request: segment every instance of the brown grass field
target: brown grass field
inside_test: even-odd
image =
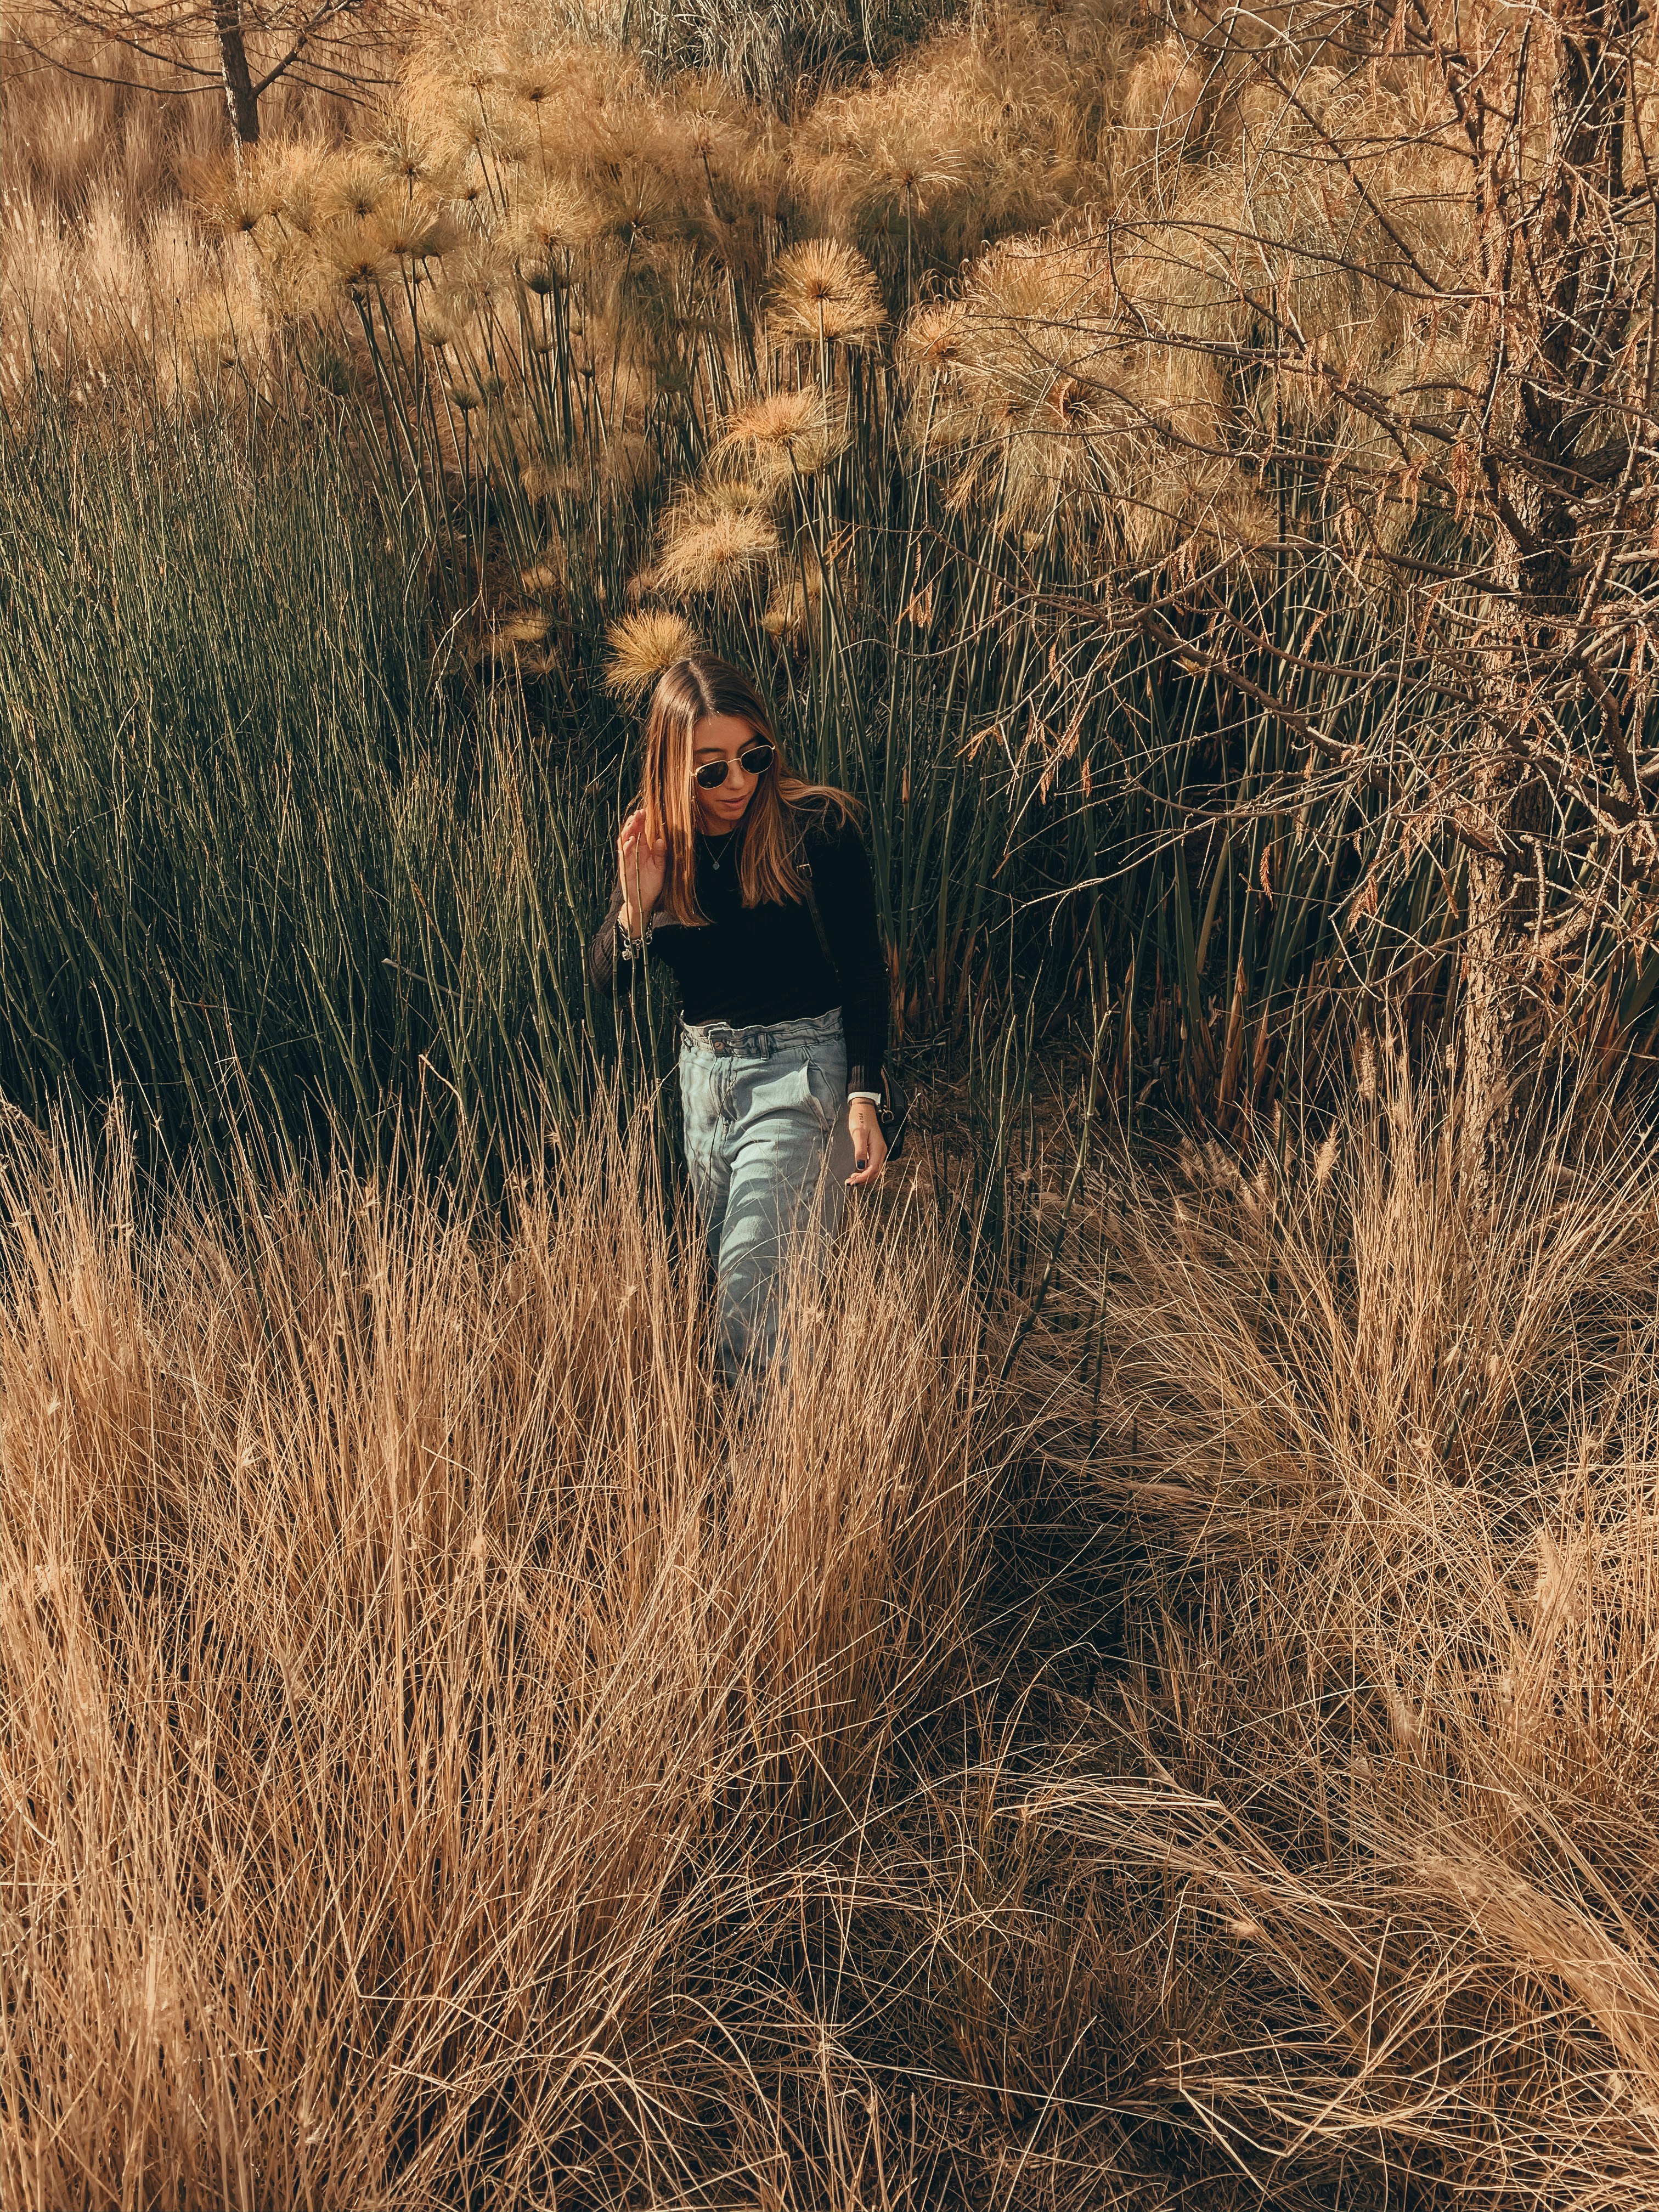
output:
[[[1008,2212],[1163,2207],[1659,2212],[1659,1167],[1640,1091],[1517,1105],[1491,1177],[1465,1176],[1437,982],[1410,983],[1413,1052],[1349,1025],[1329,978],[1407,875],[1430,966],[1455,963],[1431,777],[1301,880],[1285,817],[1337,800],[1282,762],[1223,830],[1252,854],[1237,901],[1212,892],[1183,977],[1143,946],[1107,976],[1115,1093],[1090,1098],[1079,1153],[968,1190],[945,1083],[914,1154],[849,1227],[828,1280],[793,1285],[789,1366],[741,1404],[713,1381],[703,1261],[647,1113],[611,1096],[487,1204],[399,1152],[390,1170],[279,1171],[252,1151],[158,1175],[124,1114],[0,1125],[0,2208]],[[883,620],[918,659],[949,576],[914,564],[960,524],[980,599],[1033,605],[1022,668],[961,749],[909,724],[899,811],[970,812],[969,765],[1028,727],[1034,811],[1064,773],[1096,804],[1032,560],[1097,544],[1162,591],[1224,567],[1250,607],[1283,516],[1216,427],[1325,437],[1340,381],[1445,392],[1471,373],[1462,336],[1331,261],[1385,203],[1413,256],[1444,274],[1469,216],[1404,66],[1306,90],[1343,146],[1386,147],[1359,186],[1224,73],[1200,82],[1164,23],[1102,0],[917,14],[866,66],[855,15],[699,4],[697,37],[735,40],[731,70],[650,67],[614,11],[467,9],[369,24],[357,83],[272,89],[258,152],[229,155],[222,108],[42,8],[0,25],[0,404],[91,424],[125,380],[187,419],[406,378],[382,421],[434,426],[398,492],[451,521],[477,592],[453,629],[516,682],[590,664],[630,703],[693,634],[738,620],[802,688],[835,619]],[[546,855],[504,801],[476,845],[426,764],[396,820],[416,895],[442,880],[482,951],[432,992],[501,1003]],[[1250,237],[1269,213],[1297,236],[1301,377],[1222,375],[1238,293],[1183,238]],[[991,991],[959,842],[938,906],[909,911],[911,1036]],[[823,489],[848,453],[874,451],[927,530],[884,573]],[[1269,1054],[1269,998],[1307,982],[1323,1056],[1343,1077],[1300,1091]],[[1132,1143],[1119,1121],[1178,1033],[1209,1087]],[[48,879],[115,779],[92,738],[61,813],[33,815]],[[129,634],[166,567],[125,507],[106,596]],[[1317,873],[1325,967],[1245,973]],[[269,848],[322,855],[315,938],[357,927],[333,876],[368,869],[370,838]],[[777,56],[822,18],[852,49],[777,99]],[[1611,1066],[1625,971],[1562,1006]],[[1383,454],[1380,533],[1412,522],[1423,452]],[[284,556],[265,478],[250,468],[234,551]],[[240,1004],[269,948],[227,869]],[[189,908],[198,878],[159,843],[145,896]],[[368,820],[394,747],[374,724],[350,799]],[[34,747],[36,700],[13,653],[0,705]],[[1129,209],[1137,244],[1105,280],[1100,223]],[[523,800],[538,729],[488,787]],[[995,1199],[1031,1264],[972,1228]],[[203,522],[173,566],[191,623]]]
[[[1444,1121],[1396,1075],[1284,1174],[1193,1152],[1182,1175],[1103,1163],[1054,1297],[999,1384],[1007,1324],[967,1291],[913,1194],[854,1230],[830,1285],[799,1292],[794,1367],[745,1413],[712,1389],[693,1249],[657,1189],[644,1127],[556,1162],[494,1225],[350,1182],[142,1218],[117,1129],[100,1158],[20,1138],[9,1153],[1,1403],[4,1869],[3,2196],[8,2204],[1086,2204],[1109,2203],[1646,2202],[1652,2182],[1659,1982],[1650,1915],[1656,1697],[1656,1180],[1645,1162],[1566,1166],[1545,1149],[1475,1224],[1449,1188]]]

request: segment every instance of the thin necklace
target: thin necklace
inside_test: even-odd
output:
[[[705,834],[705,844],[709,853],[711,869],[716,872],[720,870],[738,833],[735,829],[720,840],[720,850],[717,854],[714,849],[715,840]]]

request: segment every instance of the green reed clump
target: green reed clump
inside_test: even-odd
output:
[[[588,1004],[579,953],[606,899],[610,841],[632,775],[628,717],[603,693],[609,611],[627,605],[647,556],[678,544],[694,624],[648,615],[661,593],[644,569],[644,660],[696,636],[762,671],[796,759],[864,800],[903,1052],[1011,1035],[1082,1034],[1103,1097],[1134,1103],[1155,1083],[1224,1114],[1265,1103],[1286,1006],[1328,1019],[1414,925],[1396,885],[1357,957],[1346,908],[1393,817],[1383,800],[1309,788],[1286,731],[1148,647],[1127,660],[1091,613],[1083,564],[1060,533],[1037,557],[961,512],[907,436],[902,397],[884,365],[847,357],[760,400],[715,386],[703,435],[680,413],[682,506],[653,532],[666,466],[620,484],[600,467],[607,428],[573,377],[570,411],[498,424],[485,519],[399,477],[381,444],[379,481],[312,417],[289,428],[210,412],[95,435],[44,404],[0,447],[0,520],[10,556],[0,617],[0,735],[11,800],[0,838],[0,1083],[30,1113],[131,1087],[165,1149],[222,1134],[228,1115],[307,1146],[325,1126],[372,1153],[386,1109],[419,1093],[442,1147],[477,1161],[581,1089],[592,1044],[614,1042],[613,1008]],[[550,577],[544,635],[478,656],[467,563],[496,573],[516,528],[514,579]],[[759,499],[779,550],[764,571],[727,588],[694,504],[708,488]],[[767,454],[750,436],[737,479],[732,427],[773,420],[781,402],[834,418],[816,447]],[[647,989],[621,1024],[629,1057],[660,1070],[672,1039],[664,1003]],[[1422,926],[1455,927],[1436,854],[1425,847],[1405,886]],[[1337,623],[1331,659],[1351,665],[1365,642]],[[1311,652],[1298,696],[1329,698]],[[1285,618],[1316,637],[1318,607]],[[988,1158],[1012,1140],[999,1114]]]
[[[390,658],[398,806],[429,836],[439,802],[415,799],[414,765],[474,802],[495,765],[534,818],[519,843],[535,920],[501,940],[514,984],[461,994],[428,948],[468,941],[477,890],[437,918],[424,860],[407,929],[419,954],[364,953],[289,1032],[323,1060],[300,1088],[359,1121],[416,1075],[501,1108],[516,1080],[474,1028],[476,1006],[546,1002],[560,1087],[579,1017],[573,945],[597,909],[629,728],[668,644],[691,635],[757,670],[796,759],[866,801],[902,1047],[966,1049],[976,1020],[1079,1030],[1115,1099],[1174,1103],[1230,1124],[1270,1107],[1285,1054],[1403,992],[1414,1028],[1443,1029],[1464,921],[1464,857],[1449,798],[1471,748],[1416,644],[1355,564],[1352,516],[1328,510],[1313,429],[1258,368],[1233,398],[1203,352],[1231,312],[1218,286],[1141,233],[1127,263],[1059,221],[1068,206],[1140,206],[1172,89],[1109,0],[1056,12],[1000,11],[784,121],[732,87],[652,68],[588,26],[429,43],[351,144],[277,143],[204,191],[204,214],[258,297],[258,336],[191,306],[174,380],[204,407],[240,380],[270,402],[339,419],[353,472],[407,528],[349,536],[354,574],[301,622],[317,652],[358,668]],[[1152,343],[1115,289],[1128,278],[1195,350]],[[166,532],[161,493],[136,503],[131,544]],[[225,996],[204,982],[181,991],[186,1024]],[[351,797],[351,836],[380,836],[380,811]],[[1188,180],[1225,183],[1218,138]],[[563,980],[550,999],[523,979],[548,961]],[[1383,504],[1390,529],[1414,529],[1404,495]],[[40,621],[78,620],[60,591]],[[268,422],[262,483],[281,474]],[[1382,355],[1404,341],[1379,310]]]
[[[334,1133],[371,1152],[384,1109],[419,1093],[438,1139],[471,1157],[580,1085],[587,1018],[580,966],[580,930],[599,897],[608,763],[533,743],[523,711],[504,688],[476,699],[465,720],[430,671],[430,629],[417,547],[372,502],[315,422],[303,440],[216,418],[155,420],[142,434],[90,435],[46,408],[0,441],[0,752],[7,799],[0,842],[0,1087],[33,1115],[128,1088],[165,1147],[219,1136],[239,1111],[283,1141]]]
[[[1443,1027],[1463,920],[1462,855],[1437,794],[1465,734],[1385,605],[1346,589],[1337,524],[1300,480],[1176,546],[1134,544],[1121,471],[1152,465],[1142,410],[1098,422],[1069,355],[1012,413],[1031,348],[1100,277],[1086,254],[1008,251],[978,291],[894,323],[870,263],[834,237],[785,245],[756,270],[688,234],[619,270],[615,238],[556,236],[544,179],[497,148],[498,199],[467,204],[468,246],[383,259],[343,287],[321,322],[337,363],[355,363],[359,448],[396,504],[422,517],[447,632],[476,665],[514,665],[547,718],[583,744],[602,668],[631,705],[689,635],[761,672],[795,757],[866,801],[901,1042],[964,1044],[975,1009],[1039,1006],[1043,1024],[1082,1024],[1093,1046],[1111,1009],[1107,1091],[1134,1102],[1152,1093],[1228,1121],[1270,1105],[1284,1052],[1403,989],[1414,1026]],[[506,83],[483,120],[509,143]]]
[[[540,961],[565,980],[545,1002],[562,1087],[578,1000],[571,949],[598,905],[630,711],[689,635],[757,669],[796,759],[866,801],[901,1046],[967,1049],[976,1020],[1083,1036],[1109,1097],[1172,1105],[1232,1127],[1270,1111],[1287,1065],[1395,1009],[1418,1043],[1449,1042],[1468,919],[1466,802],[1481,753],[1473,687],[1443,641],[1477,617],[1462,501],[1423,497],[1422,466],[1458,436],[1465,374],[1445,317],[1407,317],[1388,272],[1334,281],[1342,202],[1310,194],[1298,131],[1282,116],[1259,176],[1235,157],[1265,120],[1225,72],[1211,83],[1111,0],[975,15],[852,86],[813,75],[802,57],[899,19],[808,0],[765,23],[713,0],[698,10],[501,24],[459,15],[424,41],[349,144],[291,141],[202,186],[203,215],[258,314],[187,300],[174,381],[201,402],[238,378],[272,404],[326,407],[345,425],[351,464],[413,535],[384,560],[421,576],[410,620],[466,714],[422,708],[415,752],[472,804],[493,761],[532,811],[523,894],[563,935],[530,921],[507,1005]],[[306,1087],[355,1115],[454,1059],[458,1115],[503,1108],[515,1080],[473,1024],[501,991],[461,995],[423,947],[467,942],[482,893],[470,888],[445,921],[415,906],[418,987],[363,970],[360,988],[396,1018],[335,1006],[299,1030],[337,1070]],[[1534,856],[1600,917],[1562,958],[1533,930],[1539,999],[1567,1048],[1612,1062],[1659,987],[1640,900],[1604,901],[1570,824]],[[1335,348],[1382,388],[1449,394],[1428,444],[1353,451],[1315,368]],[[1294,235],[1302,348],[1288,363],[1244,272],[1206,256],[1203,237],[1269,240]],[[1401,219],[1436,269],[1457,238],[1460,182],[1420,147],[1402,168]],[[800,100],[786,118],[759,98],[739,38],[782,39]],[[1397,89],[1375,84],[1340,127],[1405,129]],[[721,44],[726,81],[684,67],[702,37]],[[361,1035],[398,1031],[365,1079]],[[346,586],[339,651],[361,653]],[[522,728],[499,705],[502,680],[525,706]]]

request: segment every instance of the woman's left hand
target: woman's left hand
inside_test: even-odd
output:
[[[879,1176],[888,1152],[876,1104],[866,1098],[851,1101],[848,1109],[849,1129],[853,1142],[854,1172],[848,1178],[848,1187],[860,1187],[871,1183]]]

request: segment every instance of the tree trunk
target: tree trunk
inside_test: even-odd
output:
[[[1473,827],[1486,849],[1471,852],[1462,1043],[1463,1170],[1476,1208],[1486,1203],[1517,1079],[1527,949],[1523,884],[1515,868],[1519,842],[1537,828],[1538,794],[1522,760],[1527,695],[1550,675],[1575,617],[1578,521],[1571,496],[1577,441],[1605,392],[1607,362],[1592,331],[1617,276],[1607,238],[1608,213],[1622,195],[1622,133],[1628,86],[1613,41],[1631,32],[1632,0],[1563,0],[1555,14],[1558,43],[1551,101],[1551,146],[1541,187],[1510,202],[1520,262],[1537,273],[1536,332],[1531,357],[1516,363],[1513,453],[1505,472],[1510,523],[1493,550],[1498,590],[1484,610],[1492,645],[1483,655],[1487,699]]]
[[[1514,1079],[1512,1062],[1518,1016],[1513,888],[1502,854],[1470,853],[1468,866],[1468,923],[1466,944],[1462,1063],[1462,1166],[1465,1190],[1476,1212],[1483,1211],[1489,1197],[1496,1155],[1499,1149]],[[1502,828],[1504,811],[1500,793],[1494,792],[1483,829]]]
[[[238,0],[215,0],[215,22],[220,49],[223,85],[232,131],[238,150],[258,143],[260,136],[258,100],[247,61]]]

